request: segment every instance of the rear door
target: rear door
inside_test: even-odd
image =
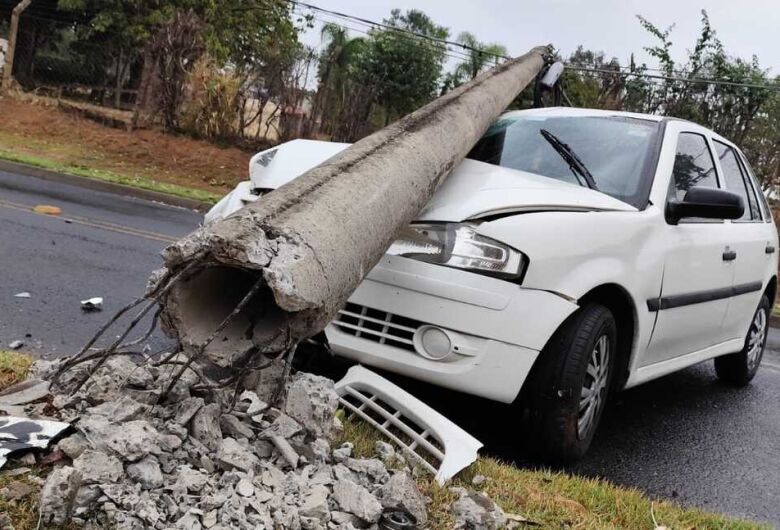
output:
[[[659,297],[647,301],[648,310],[657,314],[655,328],[647,351],[640,362],[644,366],[705,349],[729,338],[722,325],[727,313],[735,266],[731,256],[730,238],[725,221],[706,219],[683,219],[676,225],[666,223],[662,229],[662,240],[665,247],[665,256],[662,289]],[[698,128],[685,129],[689,125],[675,123],[669,127],[677,130],[676,139],[673,131],[667,130],[667,141],[676,141],[676,153],[667,198],[682,200],[690,187],[721,187],[708,137]]]
[[[741,219],[729,222],[729,242],[735,254],[734,296],[730,302],[724,323],[724,327],[732,338],[738,338],[746,336],[749,325],[757,307],[767,279],[771,276],[776,251],[775,230],[769,219],[769,212],[764,212],[765,204],[755,183],[751,178],[740,154],[734,146],[715,138],[713,142],[726,189],[740,195],[745,205],[745,211]]]

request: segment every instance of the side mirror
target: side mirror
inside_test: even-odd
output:
[[[739,219],[744,214],[744,204],[742,199],[739,195],[722,189],[703,187],[692,187],[687,192],[682,202],[674,199],[668,201],[666,209],[666,219],[671,224],[678,224],[679,220],[685,218],[732,219]]]

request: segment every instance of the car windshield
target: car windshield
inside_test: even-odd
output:
[[[469,153],[468,158],[572,183],[583,185],[582,181],[540,131],[544,130],[550,132],[573,151],[592,175],[598,190],[620,200],[639,207],[647,187],[643,181],[645,165],[651,153],[659,127],[658,122],[622,116],[546,116],[529,115],[510,115],[500,118],[486,133]]]

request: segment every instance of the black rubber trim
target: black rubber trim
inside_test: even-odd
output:
[[[775,247],[771,245],[769,245],[765,247],[765,253],[768,254],[773,254],[775,251]]]
[[[652,312],[674,308],[728,298],[761,290],[762,286],[762,282],[757,281],[728,287],[669,296],[665,297],[650,299],[647,302],[648,310]]]
[[[723,261],[732,261],[736,260],[738,254],[734,251],[728,250],[723,252],[722,257]]]

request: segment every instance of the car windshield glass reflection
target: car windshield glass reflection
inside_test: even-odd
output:
[[[588,168],[599,190],[629,204],[637,205],[643,190],[643,169],[658,132],[659,124],[653,121],[623,117],[604,117],[582,116],[572,117],[509,116],[499,119],[469,153],[468,158],[510,168],[529,172],[574,184],[579,184],[578,176],[573,173],[569,165],[540,133],[545,130],[564,140]]]

